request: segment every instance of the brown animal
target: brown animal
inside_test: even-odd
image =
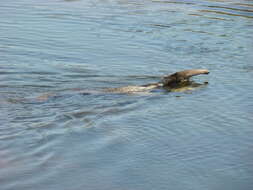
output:
[[[163,77],[161,81],[157,83],[152,83],[144,85],[138,86],[129,86],[114,88],[106,88],[100,91],[80,90],[74,91],[76,92],[87,95],[91,94],[110,93],[134,94],[146,94],[150,92],[151,90],[156,89],[162,88],[170,91],[177,92],[182,92],[188,90],[192,90],[192,89],[197,87],[202,86],[202,84],[192,83],[188,80],[193,76],[194,76],[202,74],[208,74],[209,72],[208,70],[204,69],[193,69],[191,70],[186,70],[182,71]],[[60,96],[53,93],[48,93],[40,96],[36,97],[36,100],[42,101],[46,101],[51,97],[55,97]]]
[[[191,70],[186,70],[178,72],[175,73],[164,77],[163,78],[160,82],[156,83],[152,83],[144,85],[138,86],[128,86],[116,88],[111,88],[105,89],[105,92],[120,93],[133,93],[144,92],[149,91],[153,89],[160,88],[173,89],[177,88],[181,86],[187,86],[185,85],[189,84],[189,79],[193,76],[194,76],[202,74],[209,74],[209,71],[205,69],[193,69]]]

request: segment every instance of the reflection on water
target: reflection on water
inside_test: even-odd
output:
[[[1,190],[24,189],[80,189],[99,190],[124,189],[129,190],[146,189],[181,189],[192,190],[215,189],[253,190],[252,139],[253,88],[252,57],[253,2],[244,0],[151,0],[147,1],[141,0],[46,0],[42,1],[24,0],[13,2],[2,0],[0,8],[0,141],[0,174]],[[148,94],[125,94],[103,93],[103,89],[132,85],[140,85],[159,81],[163,75],[190,68],[205,68],[211,71],[209,76],[196,76],[192,84],[171,91],[155,90]]]

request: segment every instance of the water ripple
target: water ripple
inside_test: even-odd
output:
[[[148,1],[140,0],[86,0],[47,0],[43,1],[21,0],[17,2],[2,0],[0,10],[0,121],[0,172],[1,190],[21,189],[90,189],[167,189],[173,185],[173,189],[228,189],[227,184],[245,189],[252,189],[252,117],[253,110],[252,97],[252,31],[253,5],[251,1],[203,0],[152,0]],[[209,76],[193,77],[196,83],[209,83],[201,88],[192,88],[185,91],[175,91],[158,90],[146,95],[115,94],[103,93],[103,89],[131,85],[139,85],[158,82],[163,75],[190,68],[206,68],[211,71]]]

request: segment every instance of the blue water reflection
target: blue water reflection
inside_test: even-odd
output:
[[[114,189],[131,190],[165,189],[182,190],[224,189],[239,190],[253,190],[252,140],[253,88],[252,42],[253,16],[253,2],[245,0],[222,1],[218,0],[94,0],[21,0],[17,2],[2,0],[0,8],[0,172],[1,190],[17,189],[22,190],[36,189],[40,190],[82,190],[110,190]],[[152,94],[138,95],[99,93],[103,88],[143,84],[159,81],[162,75],[189,68],[206,68],[210,70],[210,75],[193,78],[197,82],[202,83],[208,80],[209,84],[204,87],[182,92],[166,92],[156,91]]]

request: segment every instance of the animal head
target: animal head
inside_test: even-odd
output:
[[[175,73],[164,77],[161,82],[162,82],[163,86],[174,86],[179,84],[183,82],[189,81],[189,79],[193,76],[199,75],[202,74],[209,74],[209,71],[205,69],[193,69],[191,70],[186,70],[178,72]]]

